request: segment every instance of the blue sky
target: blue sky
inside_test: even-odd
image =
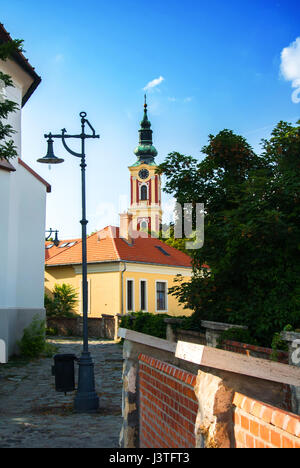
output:
[[[246,137],[258,153],[260,139],[268,137],[273,126],[280,120],[295,121],[300,118],[300,102],[291,96],[297,89],[300,72],[297,60],[298,49],[290,47],[300,35],[300,4],[296,1],[217,1],[187,0],[183,1],[157,0],[142,2],[136,0],[84,1],[71,0],[47,2],[12,0],[1,10],[1,21],[14,38],[24,38],[26,55],[43,79],[42,83],[25,107],[23,113],[23,159],[52,184],[52,191],[47,200],[47,227],[59,229],[61,237],[80,237],[80,170],[77,159],[65,153],[59,141],[55,145],[56,154],[65,158],[65,164],[49,168],[36,163],[36,159],[47,152],[43,135],[46,131],[59,132],[64,126],[71,133],[80,131],[79,112],[84,110],[102,139],[88,142],[87,149],[88,159],[87,190],[89,232],[119,221],[116,214],[126,206],[126,196],[129,197],[129,173],[127,167],[135,161],[133,150],[137,144],[139,123],[142,117],[144,88],[154,79],[161,83],[148,90],[149,115],[154,133],[154,142],[159,154],[156,162],[161,162],[170,151],[177,151],[201,158],[201,149],[207,142],[207,135],[228,128]],[[287,65],[282,69],[282,51],[287,47]]]

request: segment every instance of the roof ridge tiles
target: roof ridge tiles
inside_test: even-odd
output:
[[[115,226],[110,225],[101,230],[97,231],[92,235],[87,238],[87,259],[89,264],[108,262],[129,262],[151,264],[162,265],[172,267],[181,267],[192,268],[190,256],[174,247],[170,246],[159,239],[150,237],[146,238],[139,237],[135,239],[132,245],[127,244],[123,239],[119,237],[119,228]],[[72,265],[79,264],[83,261],[79,250],[81,242],[80,240],[77,244],[71,247],[64,248],[62,252],[57,253],[46,260],[46,266]],[[168,255],[154,247],[160,246]]]
[[[76,246],[80,243],[82,243],[82,239],[72,239],[68,241],[70,242],[69,243],[75,242],[76,240],[76,244],[67,248],[67,247],[62,249],[61,251],[57,253],[52,256],[47,261],[46,259],[46,263],[50,260],[51,260],[56,257],[64,253],[67,249],[70,250]],[[65,240],[63,240],[59,242],[68,242]]]

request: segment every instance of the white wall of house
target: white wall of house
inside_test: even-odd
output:
[[[17,158],[11,161],[16,170],[15,172],[8,172],[0,170],[0,362],[6,362],[9,356],[17,352],[17,342],[22,336],[24,328],[29,325],[36,314],[44,319],[44,249],[46,198],[46,186],[19,163]],[[16,88],[7,88],[7,94],[8,98],[18,103],[20,110],[10,115],[8,122],[13,126],[17,133],[13,137],[20,158],[21,156],[21,102],[25,91],[30,83],[29,77],[13,62],[0,62],[0,69],[12,76]]]

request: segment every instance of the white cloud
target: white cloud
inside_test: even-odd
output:
[[[171,102],[188,103],[192,102],[193,98],[191,97],[186,97],[182,99],[173,97],[168,97],[168,101]]]
[[[297,88],[293,92],[291,97],[293,103],[300,103],[300,36],[296,40],[287,47],[282,50],[281,55],[281,63],[280,67],[281,73],[285,80],[291,81],[293,88]]]
[[[165,79],[161,76],[160,77],[155,79],[151,81],[143,88],[145,92],[156,87],[162,83]]]

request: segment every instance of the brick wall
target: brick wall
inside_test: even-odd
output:
[[[139,354],[139,403],[140,407],[139,424],[139,448],[192,448],[196,446],[195,433],[195,426],[198,409],[198,402],[195,394],[196,376],[175,366],[143,354]],[[239,393],[235,393],[232,405],[234,440],[235,448],[300,448],[300,417],[283,410],[250,398]]]
[[[236,448],[300,448],[300,417],[295,415],[255,400],[249,398],[236,392],[233,402],[234,408],[234,432],[236,444]]]
[[[198,409],[198,402],[194,392],[194,387],[196,383],[196,376],[174,366],[142,354],[139,357],[140,424],[140,448],[191,448],[195,447],[195,434],[194,436],[195,425]]]

